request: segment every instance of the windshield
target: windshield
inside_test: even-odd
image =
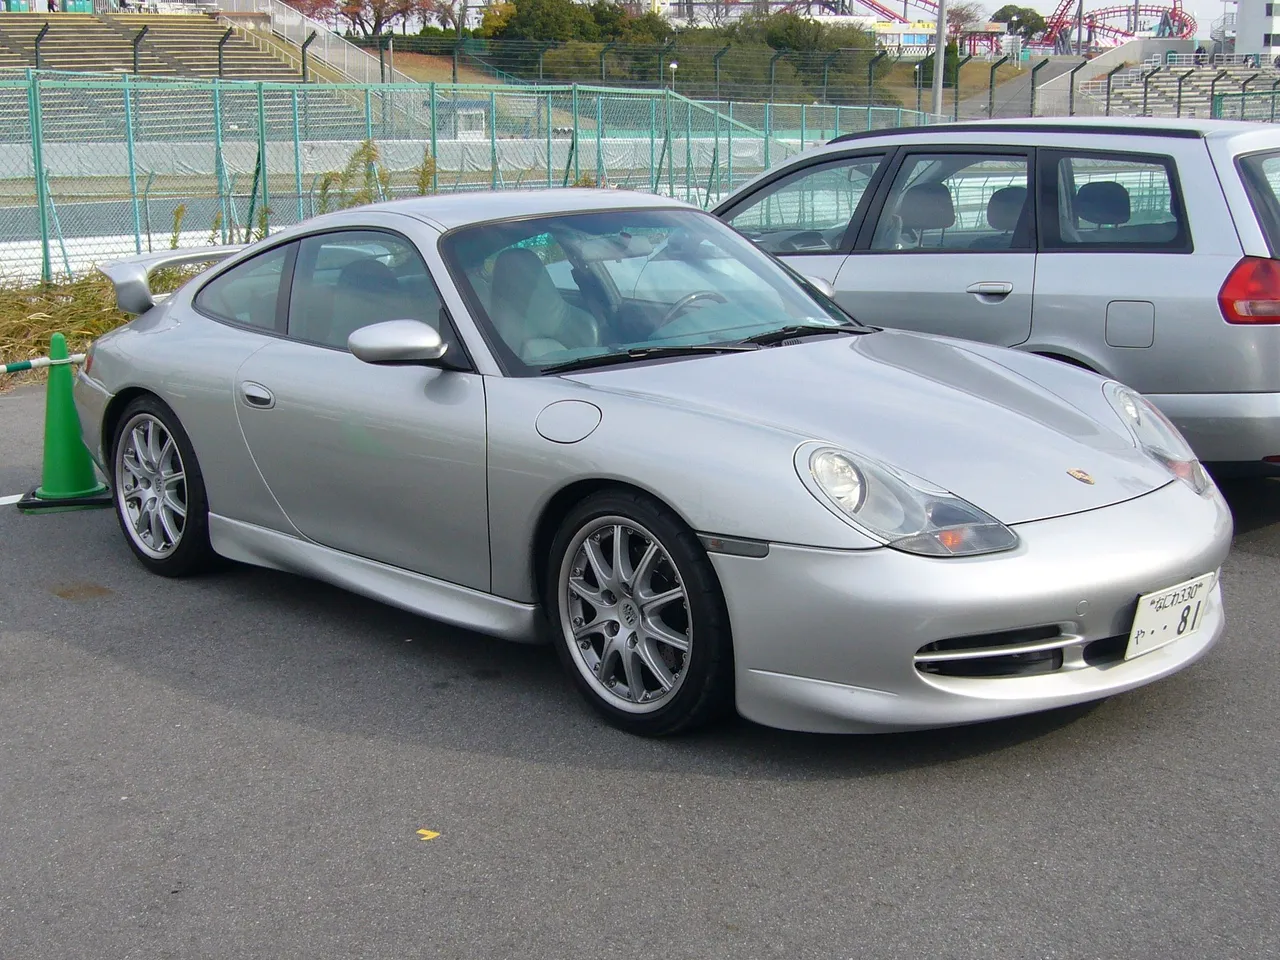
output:
[[[620,210],[496,222],[460,229],[444,238],[441,250],[475,317],[488,327],[491,342],[511,373],[534,373],[583,358],[662,348],[698,347],[737,342],[791,325],[846,326],[855,324],[834,304],[712,216],[690,210]]]

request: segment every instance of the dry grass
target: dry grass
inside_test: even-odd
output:
[[[61,332],[66,336],[70,353],[83,352],[93,340],[131,318],[116,308],[114,291],[109,279],[94,271],[78,279],[47,284],[32,284],[0,279],[0,364],[47,356],[52,333]],[[152,290],[163,292],[175,289],[193,274],[193,270],[159,271],[152,279]],[[14,375],[0,375],[0,392],[43,378],[43,371],[30,371]]]

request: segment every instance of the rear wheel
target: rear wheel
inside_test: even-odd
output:
[[[190,441],[173,411],[155,396],[142,396],[129,403],[119,420],[112,448],[113,483],[116,514],[129,545],[142,564],[155,573],[173,577],[189,575],[207,567],[214,556],[208,536],[208,507],[202,476]]]
[[[569,513],[552,544],[546,599],[560,657],[587,701],[613,724],[638,735],[663,736],[690,729],[713,719],[727,708],[732,698],[732,650],[728,616],[715,573],[695,535],[670,509],[642,494],[619,490],[594,494]]]

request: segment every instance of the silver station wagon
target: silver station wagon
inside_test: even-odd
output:
[[[1143,392],[1170,417],[1204,461],[1280,473],[1280,220],[1280,131],[1268,124],[1127,118],[1047,119],[951,124],[845,136],[800,155],[744,185],[712,212],[807,277],[830,284],[839,303],[864,322],[1008,346],[1083,366]]]

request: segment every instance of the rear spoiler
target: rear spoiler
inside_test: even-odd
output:
[[[118,309],[128,314],[141,315],[164,299],[166,295],[152,293],[149,282],[151,275],[161,268],[220,261],[244,249],[246,245],[221,245],[156,252],[110,262],[98,266],[98,270],[109,278],[114,287]]]

